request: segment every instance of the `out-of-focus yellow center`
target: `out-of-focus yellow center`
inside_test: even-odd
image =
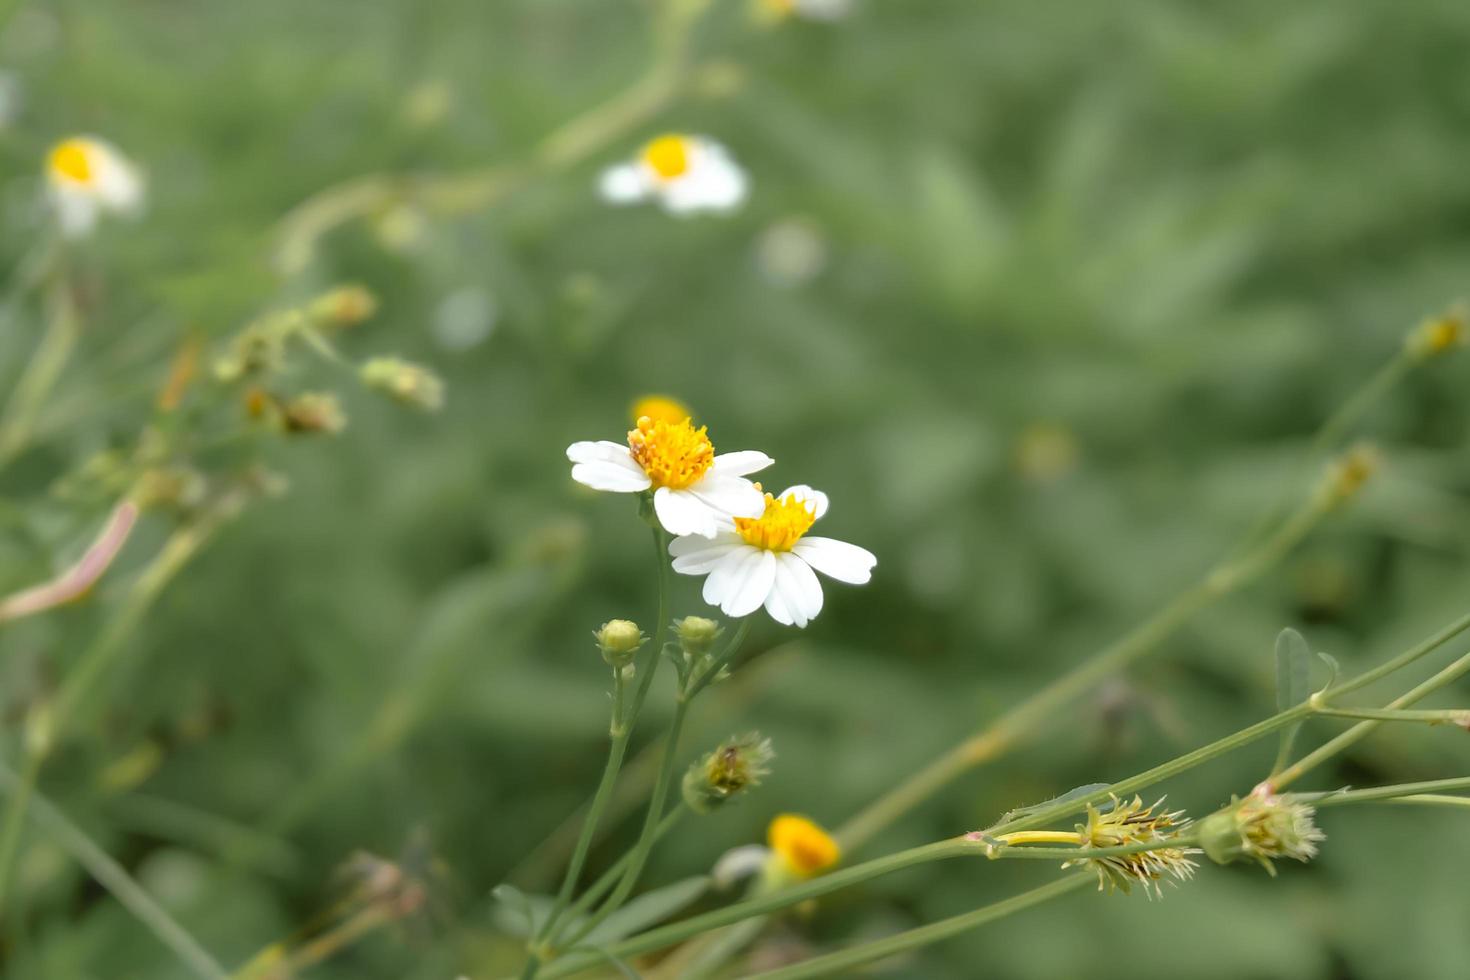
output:
[[[768,844],[771,850],[783,860],[789,870],[800,877],[808,877],[819,873],[836,864],[840,857],[840,846],[826,831],[808,818],[792,814],[781,814],[773,820],[768,829]]]
[[[628,432],[628,442],[633,458],[643,469],[655,486],[684,489],[699,481],[714,462],[714,449],[707,435],[706,427],[694,428],[688,416],[675,423],[644,416],[637,419],[636,428]]]
[[[795,13],[796,5],[796,0],[756,0],[756,14],[759,19],[772,23],[786,19]]]
[[[766,492],[764,513],[758,518],[734,518],[736,529],[746,542],[758,548],[770,551],[789,551],[794,545],[811,527],[815,520],[815,502],[798,500],[792,493],[779,500]]]
[[[682,136],[670,134],[658,137],[648,143],[643,149],[641,155],[642,160],[661,180],[671,180],[682,176],[690,169],[690,141]]]
[[[73,138],[59,143],[50,151],[49,166],[53,173],[80,183],[89,183],[94,175],[88,144],[83,140]]]
[[[666,396],[650,395],[637,400],[632,407],[632,417],[635,421],[646,416],[656,422],[662,421],[671,424],[676,424],[692,416],[687,406],[675,399]]]

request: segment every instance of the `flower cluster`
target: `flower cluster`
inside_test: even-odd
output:
[[[1140,846],[1149,848],[1130,853],[1093,857],[1081,857],[1065,862],[1063,867],[1082,865],[1092,868],[1098,876],[1100,890],[1120,890],[1127,895],[1134,884],[1141,884],[1146,895],[1162,895],[1161,883],[1170,877],[1177,883],[1192,877],[1197,865],[1190,855],[1201,853],[1198,847],[1167,845],[1181,837],[1190,824],[1182,811],[1162,811],[1163,799],[1147,807],[1138,796],[1124,802],[1115,797],[1107,808],[1088,806],[1086,823],[1077,827],[1084,855],[1087,850]]]
[[[864,548],[830,538],[807,534],[828,509],[827,495],[806,485],[791,486],[774,496],[746,477],[774,463],[765,453],[748,450],[718,455],[704,425],[696,428],[688,414],[675,422],[667,412],[659,417],[640,415],[625,444],[606,441],[572,443],[567,451],[573,479],[598,491],[645,494],[661,527],[675,538],[668,547],[674,572],[704,577],[703,598],[733,618],[746,617],[763,606],[775,621],[804,628],[823,608],[823,592],[815,571],[847,584],[866,584],[877,559]],[[665,409],[678,404],[661,398],[658,406]]]
[[[1199,822],[1199,837],[1204,853],[1216,863],[1227,864],[1242,858],[1254,859],[1272,875],[1276,875],[1274,860],[1287,858],[1306,863],[1316,856],[1319,844],[1326,836],[1314,823],[1315,809],[1307,804],[1272,793],[1252,793],[1244,799],[1232,798],[1230,805]]]

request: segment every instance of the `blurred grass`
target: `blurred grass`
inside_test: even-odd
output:
[[[490,928],[484,895],[584,802],[602,762],[606,700],[588,631],[611,616],[652,619],[652,573],[630,501],[581,493],[567,480],[562,448],[577,438],[618,438],[634,396],[665,391],[692,403],[721,448],[761,447],[779,460],[773,478],[829,491],[828,533],[864,544],[881,558],[871,587],[828,589],[828,608],[727,727],[771,734],[781,757],[757,798],[672,837],[654,856],[650,884],[700,871],[785,809],[836,824],[930,757],[1149,612],[1247,532],[1322,419],[1384,361],[1418,317],[1465,293],[1470,244],[1469,7],[1449,0],[1085,4],[1067,0],[861,4],[845,22],[751,30],[740,5],[720,4],[695,40],[740,83],[722,97],[692,93],[606,157],[536,184],[488,212],[430,224],[409,247],[385,248],[372,221],[339,230],[307,274],[282,282],[267,263],[276,220],[315,190],[366,172],[448,171],[520,158],[538,138],[637,78],[651,54],[641,3],[511,2],[100,5],[62,0],[22,5],[3,30],[0,52],[24,90],[20,114],[0,135],[0,256],[13,269],[37,239],[37,164],[49,141],[76,130],[102,133],[146,165],[153,198],[143,221],[113,226],[81,256],[95,306],[41,442],[0,476],[0,590],[43,579],[76,555],[103,511],[48,495],[58,477],[136,432],[187,330],[222,338],[255,312],[348,279],[370,284],[384,307],[350,342],[432,363],[451,386],[444,414],[413,419],[353,396],[341,439],[288,446],[275,459],[292,492],[249,511],[165,593],[41,785],[48,796],[141,880],[222,962],[236,965],[332,903],[331,870],[360,848],[392,857],[419,826],[451,869],[456,917],[423,935],[389,931],[315,970],[321,978],[487,976],[514,964],[515,946]],[[1463,360],[1420,370],[1364,426],[1386,451],[1384,477],[1268,580],[1200,617],[1158,657],[1067,714],[1048,735],[892,830],[877,847],[948,835],[1075,784],[1121,776],[1269,711],[1274,632],[1291,623],[1350,666],[1401,647],[1459,612],[1469,584]],[[894,977],[1464,977],[1470,968],[1456,860],[1470,850],[1448,814],[1334,811],[1322,862],[1270,881],[1252,870],[1212,870],[1162,904],[1076,897],[892,967]],[[165,951],[40,834],[30,835],[19,871],[25,913],[4,923],[8,977],[183,977]],[[601,206],[592,193],[595,169],[666,127],[715,135],[753,174],[753,199],[734,218],[688,221]],[[792,941],[835,941],[975,907],[1035,882],[1039,869],[938,867],[872,882],[785,929]],[[0,700],[9,726],[76,656],[168,529],[151,518],[93,599],[0,633]],[[1319,785],[1455,774],[1453,735],[1436,731],[1377,735]],[[1170,798],[1197,813],[1256,782],[1267,748],[1178,781]],[[7,386],[41,331],[33,305],[22,301],[0,329],[0,377]],[[1060,465],[1035,466],[1036,432],[1064,433]],[[595,873],[630,839],[631,821],[592,853]],[[762,620],[757,651],[794,639]],[[695,583],[682,582],[681,609],[698,609]]]

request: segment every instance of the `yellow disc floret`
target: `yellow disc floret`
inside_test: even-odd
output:
[[[690,144],[687,138],[674,134],[669,134],[658,137],[646,144],[641,153],[641,159],[661,180],[672,180],[684,175],[690,168]]]
[[[793,493],[777,500],[771,493],[765,493],[765,512],[758,518],[734,518],[736,529],[746,542],[758,548],[770,551],[789,551],[810,528],[816,519],[816,502],[799,500]]]
[[[840,859],[840,848],[836,841],[821,827],[806,817],[792,814],[780,814],[773,820],[768,829],[768,847],[781,858],[789,871],[800,877],[810,877],[828,869]]]
[[[58,143],[50,152],[48,163],[50,170],[57,175],[79,183],[89,183],[93,176],[90,150],[86,140],[73,138]]]
[[[633,404],[632,417],[635,421],[646,416],[657,422],[661,421],[675,425],[685,419],[690,418],[692,414],[686,406],[674,398],[660,395],[649,395],[639,399]]]
[[[708,438],[706,427],[694,428],[688,416],[676,423],[643,416],[637,420],[636,428],[628,432],[628,442],[633,458],[643,469],[656,488],[684,489],[699,481],[714,462],[714,448]]]

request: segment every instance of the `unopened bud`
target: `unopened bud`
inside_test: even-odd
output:
[[[1406,345],[1410,353],[1420,359],[1427,359],[1466,345],[1470,335],[1467,331],[1467,321],[1470,317],[1470,307],[1461,301],[1441,314],[1428,318],[1411,331],[1406,340]]]
[[[1329,465],[1321,489],[1330,506],[1339,506],[1354,497],[1381,466],[1382,458],[1376,447],[1368,444],[1358,444],[1351,447]]]
[[[370,318],[378,309],[378,301],[374,294],[365,287],[358,284],[347,284],[335,288],[314,299],[307,308],[307,315],[316,325],[331,328],[346,328],[354,326]]]
[[[285,404],[282,410],[282,420],[287,431],[297,433],[322,433],[334,435],[342,431],[346,424],[346,417],[336,396],[329,393],[303,393]]]
[[[674,622],[674,630],[683,652],[691,658],[697,660],[710,652],[723,630],[716,621],[699,616],[689,616]]]
[[[628,665],[647,639],[636,624],[627,620],[616,619],[607,622],[593,634],[605,660],[611,665],[620,669]]]
[[[759,785],[761,779],[770,773],[769,765],[775,755],[769,740],[754,732],[726,740],[713,751],[691,766],[685,775],[682,786],[683,799],[691,809],[701,814],[713,811],[744,791]]]
[[[426,411],[436,411],[443,407],[444,399],[444,383],[438,376],[426,368],[397,358],[380,357],[371,359],[362,366],[359,373],[362,383],[369,388],[382,392],[402,404]]]

